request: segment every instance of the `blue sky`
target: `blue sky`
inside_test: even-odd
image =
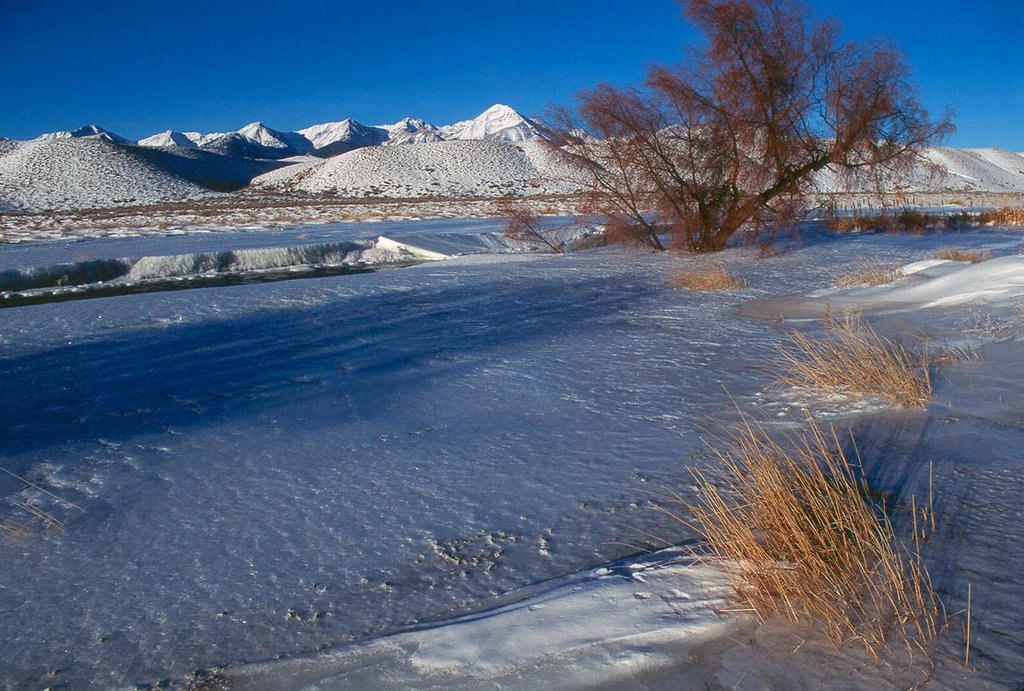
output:
[[[671,0],[464,0],[430,3],[393,0],[384,3],[299,0],[286,2],[65,0],[0,0],[0,137],[31,138],[42,132],[95,123],[134,139],[166,130],[230,131],[257,119],[283,131],[350,117],[366,124],[388,123],[412,115],[441,125],[474,116],[495,102],[506,103],[526,114],[540,114],[549,103],[568,103],[576,91],[602,80],[624,84],[641,80],[648,62],[677,61],[693,35]],[[1000,146],[1024,152],[1024,52],[1021,48],[1024,6],[1023,0],[822,0],[812,5],[819,16],[838,16],[850,37],[889,36],[910,58],[926,106],[935,114],[948,105],[957,110],[958,133],[948,143],[957,146]]]

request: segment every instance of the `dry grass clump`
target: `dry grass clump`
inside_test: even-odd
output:
[[[0,531],[10,534],[19,535],[25,535],[33,526],[40,525],[46,528],[63,529],[65,524],[54,515],[38,507],[28,503],[12,500],[13,506],[18,510],[16,514],[0,516]],[[55,500],[62,505],[85,512],[81,507],[59,497],[43,488],[0,466],[0,471],[12,477],[22,483]]]
[[[878,335],[872,328],[855,316],[846,315],[835,323],[824,338],[813,338],[796,331],[790,333],[788,342],[777,347],[776,367],[782,372],[778,382],[794,387],[848,396],[884,398],[897,405],[912,407],[927,405],[933,390],[929,369],[929,358],[926,348],[917,353],[909,351],[896,342]]]
[[[670,274],[670,281],[673,286],[684,289],[710,291],[717,290],[730,290],[742,288],[742,282],[722,267],[715,265],[710,265],[693,269],[684,269],[675,271]]]
[[[951,247],[943,247],[937,249],[933,254],[933,258],[974,264],[994,258],[994,254],[989,250],[968,250]]]
[[[843,288],[848,287],[875,286],[891,283],[903,277],[902,266],[897,262],[886,262],[865,257],[858,257],[856,269],[848,273],[837,277],[833,280],[835,286]]]
[[[986,213],[986,220],[995,225],[1024,225],[1024,208],[1007,206],[998,210],[992,211]]]
[[[708,445],[724,466],[723,474],[712,481],[694,470],[701,497],[696,505],[676,497],[673,501],[689,510],[692,520],[666,512],[694,528],[708,543],[712,552],[735,580],[737,592],[746,607],[762,621],[778,615],[801,624],[821,626],[837,645],[856,640],[875,656],[891,635],[917,648],[936,637],[939,607],[915,541],[913,551],[898,543],[886,513],[868,502],[873,495],[864,481],[858,479],[833,430],[826,433],[812,419],[805,431],[784,438],[781,443],[771,438],[760,425],[745,419],[740,430]]]

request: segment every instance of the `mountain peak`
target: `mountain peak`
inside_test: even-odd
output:
[[[546,127],[524,116],[509,106],[502,104],[494,104],[472,120],[461,121],[441,128],[442,135],[448,139],[497,139],[509,141],[553,140],[554,134]]]
[[[36,138],[36,140],[62,139],[75,138],[95,138],[119,144],[134,144],[135,142],[107,130],[95,124],[88,124],[71,131],[60,131],[43,134]]]

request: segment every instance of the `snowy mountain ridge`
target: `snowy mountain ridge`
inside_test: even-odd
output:
[[[368,146],[414,144],[447,140],[500,140],[511,141],[558,140],[553,131],[538,121],[525,117],[509,106],[496,104],[472,119],[438,127],[422,119],[408,117],[392,124],[368,126],[349,118],[338,121],[317,124],[292,132],[274,130],[258,120],[232,132],[209,133],[166,131],[133,141],[95,125],[89,125],[73,130],[42,134],[35,139],[99,138],[119,144],[153,147],[169,147],[200,148],[235,156],[276,159],[308,154],[325,157]]]

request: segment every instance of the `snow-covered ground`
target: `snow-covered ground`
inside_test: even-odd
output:
[[[0,465],[82,509],[74,508],[9,477],[0,480],[6,511],[27,500],[55,513],[67,526],[0,540],[0,639],[6,643],[0,681],[4,686],[127,687],[166,680],[181,686],[192,672],[222,666],[225,682],[243,688],[474,687],[903,688],[930,678],[929,688],[1012,688],[1024,680],[1024,603],[1020,451],[1023,447],[1021,233],[996,229],[929,237],[815,235],[766,261],[742,247],[711,259],[605,249],[568,254],[495,253],[486,238],[501,225],[480,220],[334,225],[288,231],[8,244],[0,254],[0,272],[8,277],[44,267],[137,257],[175,257],[159,265],[181,266],[183,256],[280,256],[279,248],[339,246],[384,236],[406,247],[464,255],[393,271],[104,298],[0,309]],[[876,662],[852,647],[836,652],[810,633],[774,622],[757,628],[741,614],[722,612],[729,590],[720,570],[669,553],[635,556],[671,543],[693,545],[691,533],[650,507],[667,487],[693,497],[686,467],[712,465],[699,434],[710,420],[733,420],[735,403],[793,425],[810,402],[773,386],[763,362],[789,327],[820,331],[822,310],[856,302],[883,334],[917,334],[978,347],[982,359],[942,369],[934,402],[923,412],[815,401],[814,411],[855,432],[872,487],[898,501],[927,491],[929,459],[934,461],[938,532],[925,547],[935,583],[952,616],[966,604],[966,584],[973,586],[972,667],[964,670],[958,618],[932,652],[932,667],[894,654]],[[864,254],[911,264],[948,245],[989,249],[1002,258],[972,267],[947,263],[921,269],[891,288],[835,290],[831,281]],[[698,294],[669,286],[672,269],[710,261],[722,263],[747,281],[740,291]],[[943,298],[971,290],[971,306]]]

